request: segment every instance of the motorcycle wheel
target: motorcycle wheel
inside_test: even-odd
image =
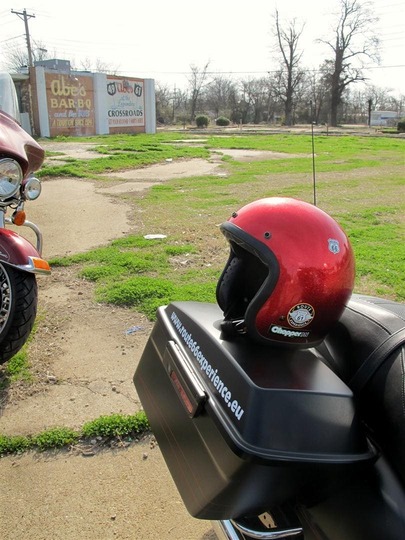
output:
[[[21,271],[9,266],[0,263],[0,365],[6,362],[19,351],[27,340],[34,324],[37,308],[37,284],[35,275]]]

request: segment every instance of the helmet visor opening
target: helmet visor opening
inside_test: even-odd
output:
[[[225,320],[243,319],[247,308],[261,287],[268,276],[269,270],[260,259],[233,242],[231,242],[231,254],[230,259],[222,277],[218,293],[218,303],[223,310]]]

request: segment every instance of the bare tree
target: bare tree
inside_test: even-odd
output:
[[[118,75],[118,66],[113,66],[105,62],[98,58],[95,61],[88,57],[80,59],[79,69],[74,68],[78,71],[91,71],[99,73],[106,73],[112,75]]]
[[[247,102],[252,113],[252,118],[254,124],[259,124],[263,119],[265,113],[267,117],[268,105],[268,86],[267,79],[263,78],[257,78],[253,79],[245,80],[241,82],[243,94]]]
[[[232,79],[222,76],[218,76],[213,78],[210,84],[208,85],[206,99],[207,105],[214,113],[216,118],[222,114],[229,114],[229,102],[231,94],[235,91],[235,84]]]
[[[329,46],[333,53],[333,66],[330,75],[330,124],[336,127],[338,118],[338,109],[345,91],[351,83],[365,80],[363,73],[363,60],[378,61],[378,52],[379,42],[373,31],[373,27],[378,19],[371,13],[369,1],[362,3],[357,0],[340,0],[340,13],[334,31],[334,37],[330,40],[319,40]]]
[[[187,100],[187,96],[185,92],[176,87],[172,88],[165,84],[156,81],[155,89],[156,111],[156,117],[159,124],[166,124],[171,122],[174,123],[179,112],[184,116]]]
[[[276,121],[277,117],[281,116],[280,111],[280,103],[277,96],[277,92],[275,90],[277,87],[277,78],[274,74],[270,74],[263,82],[264,85],[267,86],[266,99],[266,111],[264,114],[264,120],[270,123]]]
[[[190,90],[190,116],[192,122],[195,118],[195,115],[197,110],[198,102],[201,96],[202,91],[207,82],[209,62],[208,61],[202,69],[194,65],[190,65],[191,72],[188,78]]]
[[[300,62],[303,54],[298,47],[300,38],[304,28],[304,24],[298,29],[296,19],[289,21],[284,28],[281,25],[279,13],[277,9],[274,16],[275,22],[274,33],[277,40],[279,53],[281,54],[281,68],[278,74],[278,88],[279,98],[284,102],[285,122],[286,125],[293,125],[293,117],[294,95],[302,79],[303,72],[300,68]]]
[[[327,92],[327,88],[324,83],[323,76],[322,77],[322,70],[319,75],[317,72],[312,72],[309,77],[309,92],[310,94],[309,99],[311,107],[310,108],[310,115],[308,119],[311,122],[320,123],[322,118],[322,114],[326,108],[326,105],[328,97]],[[326,112],[324,116],[327,116]]]
[[[28,56],[28,52],[26,48],[22,47],[10,47],[5,51],[6,62],[6,66],[8,70],[12,72],[18,71],[22,68],[27,67],[29,63]],[[32,57],[34,62],[42,61],[48,59],[49,55],[48,51],[43,43],[38,41],[32,41]]]
[[[391,97],[389,93],[389,89],[377,87],[373,85],[367,87],[366,93],[368,97],[372,101],[373,109],[378,110],[397,110],[397,103],[396,99]]]
[[[159,124],[163,124],[167,123],[173,114],[172,99],[172,91],[168,85],[156,82],[155,89],[156,113],[156,119]]]
[[[230,92],[228,100],[228,106],[230,111],[229,116],[230,120],[235,123],[245,123],[246,121],[248,109],[248,104],[244,102],[243,95],[241,95],[238,82],[235,82]]]

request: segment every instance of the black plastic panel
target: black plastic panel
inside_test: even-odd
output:
[[[251,343],[242,337],[232,342],[223,340],[220,328],[221,313],[217,305],[191,302],[180,302],[158,309],[158,318],[134,376],[134,383],[170,471],[188,510],[194,516],[207,519],[228,518],[263,510],[271,501],[279,502],[308,489],[315,491],[328,479],[341,477],[354,468],[367,464],[374,456],[361,429],[356,415],[351,391],[321,360],[315,351],[271,348]]]

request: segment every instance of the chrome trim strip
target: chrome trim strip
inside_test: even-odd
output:
[[[242,538],[235,529],[232,524],[230,520],[224,520],[220,521],[212,521],[213,530],[218,538],[218,540],[243,540]]]
[[[275,529],[267,531],[258,531],[242,525],[236,521],[232,520],[231,523],[236,529],[244,535],[248,535],[248,539],[249,538],[256,540],[273,540],[286,538],[290,538],[299,535],[303,533],[303,529],[301,527],[288,529]]]
[[[290,529],[283,529],[268,531],[259,531],[245,527],[233,520],[222,520],[220,521],[212,521],[213,529],[219,540],[275,540],[294,537],[303,533],[303,529],[299,527]]]

